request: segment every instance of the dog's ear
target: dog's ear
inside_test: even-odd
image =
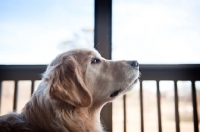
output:
[[[51,98],[61,101],[67,102],[67,103],[76,107],[87,107],[91,105],[92,101],[91,95],[90,94],[86,86],[85,80],[84,79],[83,74],[80,68],[77,64],[76,60],[72,58],[68,59],[66,59],[55,62],[58,63],[61,61],[61,63],[56,65],[57,64],[51,64],[47,70],[47,76],[45,79],[49,84],[49,93]]]

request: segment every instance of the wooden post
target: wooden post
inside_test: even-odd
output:
[[[111,59],[111,44],[112,36],[111,38],[112,28],[112,0],[95,0],[95,26],[94,47],[99,51],[102,56],[103,57],[107,59]],[[105,105],[102,110],[101,115],[102,122],[105,127],[106,131],[112,132],[112,104],[110,103],[106,105]]]

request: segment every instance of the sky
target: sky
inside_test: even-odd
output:
[[[200,2],[197,0],[119,0],[113,0],[112,41],[112,58],[115,60],[125,59],[132,60],[138,60],[142,64],[188,64],[200,63],[200,11]],[[94,33],[94,0],[89,0],[85,1],[79,0],[61,0],[57,1],[53,0],[4,0],[0,0],[0,64],[47,64],[58,54],[72,48],[85,47],[93,47]]]
[[[74,41],[76,38],[76,43],[80,43],[79,46],[84,45],[86,42],[81,42],[81,38],[85,38],[84,29],[88,29],[93,30],[94,26],[93,18],[94,14],[93,4],[93,0],[82,1],[78,0],[68,1],[70,0],[61,0],[57,1],[53,0],[28,0],[30,1],[22,0],[8,0],[4,1],[0,0],[0,64],[47,64],[58,54],[65,51],[70,46],[63,47],[62,45],[67,41]]]
[[[200,63],[200,1],[196,0],[118,0],[114,3],[113,10],[113,44],[114,42],[113,51],[114,49],[113,55],[114,59],[130,59],[134,58],[139,60],[139,62],[144,63],[178,64],[189,63]],[[127,56],[122,56],[123,52],[126,51]]]

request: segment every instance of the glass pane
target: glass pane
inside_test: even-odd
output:
[[[147,132],[149,130],[150,130],[154,132],[158,132],[158,123],[157,106],[156,89],[156,81],[145,81],[141,82],[143,83],[143,100],[144,114],[143,112],[144,116],[144,131]]]
[[[18,97],[17,104],[17,108],[16,112],[21,113],[22,110],[27,102],[30,100],[31,96],[31,81],[27,81],[23,80],[24,81],[19,81],[18,84]]]
[[[41,80],[36,80],[34,83],[34,91],[36,91],[39,86],[41,82]]]
[[[185,1],[175,0],[164,1],[146,0],[113,0],[113,51],[112,55],[113,59],[131,59],[129,60],[137,59],[140,63],[151,64],[172,64],[195,63],[200,63],[200,24],[200,1],[198,0]]]
[[[1,100],[1,104],[0,115],[3,115],[13,111],[13,107],[14,93],[15,82],[13,81],[3,81],[2,84],[2,91]]]
[[[197,101],[197,108],[198,112],[197,110],[198,114],[198,121],[200,121],[200,81],[199,80],[195,82],[196,91]],[[200,129],[200,122],[199,124],[199,131]]]
[[[194,131],[193,124],[193,110],[191,92],[191,82],[189,81],[178,81],[177,86],[178,84],[178,88],[179,104],[179,110],[180,124],[180,128],[181,132],[185,132]]]
[[[175,82],[167,80],[169,81],[160,81],[159,86],[160,84],[161,102],[161,111],[162,127],[162,131],[165,132],[173,132],[177,131],[174,129],[176,129],[175,122],[175,111],[174,104],[175,106],[174,101],[174,83]]]
[[[112,111],[113,115],[112,121],[113,123],[112,122],[113,127],[112,125],[113,132],[122,132],[124,128],[123,123],[123,118],[124,120],[123,115],[123,96],[121,96],[119,97],[113,101],[113,107]]]
[[[0,64],[46,64],[50,62],[56,55],[64,51],[68,50],[72,48],[85,47],[93,47],[94,13],[94,1],[92,0],[83,1],[77,0],[70,1],[68,0],[58,0],[60,1],[52,0],[32,0],[27,1],[21,0],[8,0],[4,1],[0,1]]]
[[[141,83],[137,83],[135,87],[134,86],[133,90],[126,94],[126,109],[127,119],[126,121],[127,125],[127,130],[125,131],[130,132],[141,132],[141,121],[140,123],[141,118],[140,111],[140,93],[139,84]],[[121,132],[123,131],[119,131],[117,132]]]

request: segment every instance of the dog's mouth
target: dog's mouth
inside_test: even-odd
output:
[[[113,92],[110,96],[110,97],[114,97],[118,95],[122,90],[117,90]]]
[[[131,90],[131,89],[135,83],[137,83],[139,79],[138,78],[132,82],[128,87],[124,89],[120,89],[113,92],[110,96],[111,98],[116,96],[120,94],[119,93],[123,91],[127,91]]]
[[[133,81],[132,85],[137,83],[139,79],[138,77],[137,79]]]

